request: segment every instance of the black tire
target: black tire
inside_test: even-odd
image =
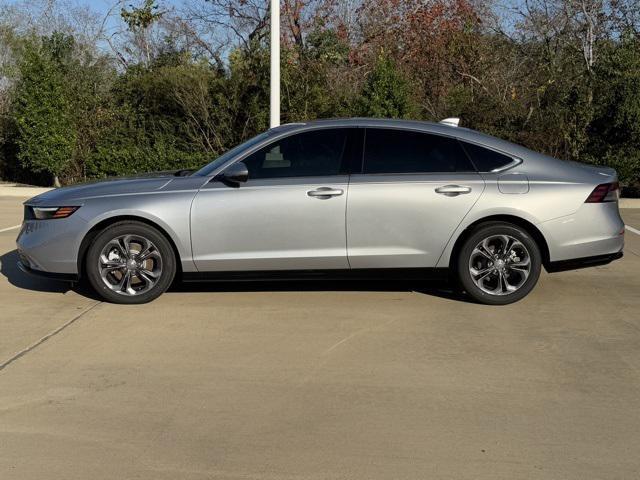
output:
[[[110,302],[121,304],[140,304],[150,302],[162,294],[172,284],[176,271],[176,258],[172,246],[164,235],[156,229],[144,223],[133,221],[121,221],[108,226],[95,237],[89,247],[85,259],[85,266],[88,279],[92,287],[101,297]],[[108,286],[107,282],[116,283],[126,274],[127,268],[119,269],[112,274],[106,274],[107,279],[103,279],[100,257],[104,250],[113,240],[125,236],[131,236],[131,258],[135,258],[135,248],[142,249],[135,246],[137,238],[145,239],[151,242],[151,252],[157,252],[153,259],[149,259],[144,262],[151,262],[154,267],[154,273],[144,269],[140,271],[157,274],[157,278],[147,275],[148,283],[143,282],[142,274],[138,277],[135,269],[129,272],[132,283],[131,293],[116,291]],[[134,282],[144,287],[136,291]],[[126,263],[124,255],[122,259],[116,260]],[[139,263],[140,266],[148,263]]]
[[[474,229],[464,243],[458,254],[456,261],[456,269],[459,282],[462,287],[472,299],[480,303],[491,305],[505,305],[521,300],[533,289],[539,278],[542,262],[540,250],[534,239],[522,228],[516,225],[505,222],[489,222],[478,226]],[[516,254],[522,254],[522,250],[510,250],[511,256],[500,248],[500,238],[495,238],[504,235],[510,237],[521,243],[526,249],[529,258],[528,273],[527,277],[520,272],[528,267],[518,267],[522,263]],[[493,257],[490,261],[486,255],[480,254],[475,249],[484,239],[492,239],[489,245],[495,250],[488,250]],[[480,288],[472,278],[471,265],[472,261],[476,272],[491,270],[488,275],[477,274],[475,278],[482,278],[478,281],[485,289]],[[517,286],[516,290],[509,293],[505,283],[501,283],[500,271],[508,282],[510,278]],[[486,291],[494,287],[503,294],[491,294]],[[487,262],[486,264],[478,263],[476,268],[475,262]],[[504,264],[504,270],[498,268]],[[514,265],[513,270],[509,265]]]

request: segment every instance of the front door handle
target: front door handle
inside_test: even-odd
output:
[[[308,196],[321,199],[327,199],[336,196],[340,196],[345,192],[341,189],[336,189],[329,187],[320,187],[316,189],[308,191],[307,194]]]
[[[442,194],[448,196],[456,196],[462,194],[466,194],[470,193],[472,189],[470,187],[457,185],[444,185],[446,186],[439,187],[435,189],[435,193]]]

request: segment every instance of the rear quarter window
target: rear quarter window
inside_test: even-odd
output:
[[[465,150],[468,154],[475,166],[479,172],[490,172],[497,169],[505,167],[515,161],[512,157],[471,143],[461,142]]]

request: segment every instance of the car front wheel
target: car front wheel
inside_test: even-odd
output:
[[[176,270],[176,259],[172,248],[165,236],[151,226],[136,221],[122,221],[114,224],[106,228],[95,237],[87,252],[86,259],[86,270],[89,281],[96,292],[109,302],[127,304],[146,303],[160,296],[172,283]]]
[[[493,222],[478,226],[465,241],[459,253],[457,261],[457,271],[461,286],[474,299],[482,304],[503,305],[515,302],[526,296],[534,287],[539,277],[542,265],[540,250],[536,243],[526,231],[518,226],[503,222]]]

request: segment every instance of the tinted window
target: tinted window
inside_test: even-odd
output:
[[[463,146],[471,158],[476,168],[481,172],[489,172],[495,169],[503,167],[513,162],[513,158],[486,148],[481,147],[473,144],[463,142]]]
[[[446,137],[418,132],[386,129],[366,129],[364,173],[425,173],[448,172],[463,172],[474,171],[473,167],[457,140]]]
[[[249,156],[243,160],[248,168],[250,179],[336,175],[340,173],[342,159],[345,149],[347,134],[346,130],[334,129],[324,129],[295,134],[270,144]]]
[[[212,162],[208,164],[198,171],[193,174],[196,175],[206,176],[211,174],[216,169],[221,166],[236,155],[260,142],[270,135],[269,131],[258,135],[228,151]]]

